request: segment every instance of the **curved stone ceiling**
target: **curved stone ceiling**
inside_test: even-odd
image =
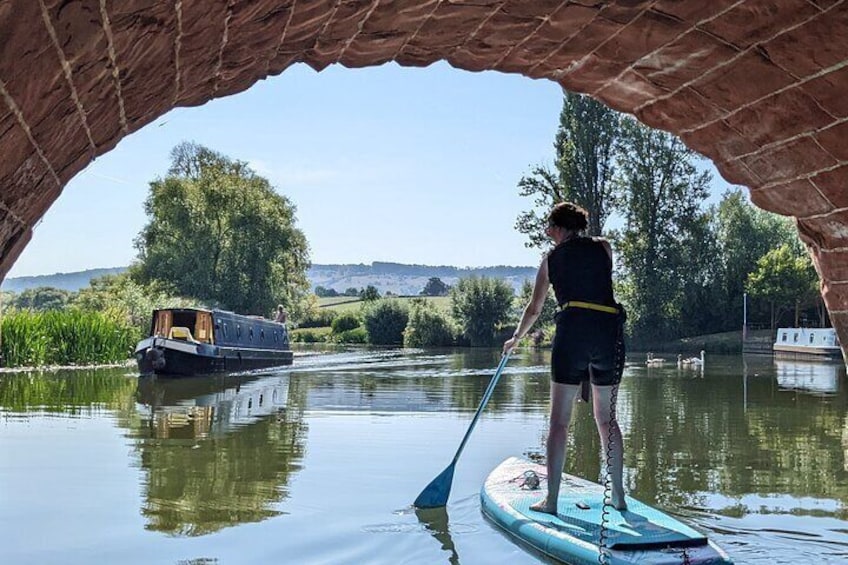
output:
[[[255,82],[301,61],[318,70],[336,62],[351,68],[390,63],[420,67],[442,60],[468,71],[494,70],[553,80],[568,90],[590,94],[615,109],[635,115],[643,123],[677,133],[690,147],[711,158],[727,181],[747,186],[756,205],[797,219],[798,229],[810,247],[823,282],[824,298],[843,342],[848,345],[848,191],[842,189],[848,179],[848,67],[848,9],[840,0],[175,0],[5,0],[0,8],[0,276],[6,273],[31,237],[31,230],[70,179],[96,157],[112,149],[120,139],[177,106],[191,106],[245,90]]]

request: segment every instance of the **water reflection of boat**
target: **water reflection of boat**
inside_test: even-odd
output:
[[[214,376],[175,380],[139,379],[136,397],[141,418],[136,445],[139,466],[142,470],[142,514],[147,520],[146,529],[188,536],[204,535],[227,527],[264,520],[282,513],[279,504],[288,497],[288,486],[291,475],[299,469],[305,447],[305,429],[296,399],[299,393],[290,391],[288,374],[259,376]]]
[[[177,428],[192,429],[194,437],[224,433],[262,418],[285,410],[288,398],[288,374],[269,376],[214,376],[164,381],[139,379],[137,398],[143,418],[147,416],[151,426],[157,429],[157,436],[168,437]]]
[[[812,361],[795,361],[774,359],[778,386],[783,389],[804,391],[822,394],[838,393],[840,377],[843,371],[841,363],[816,362]]]

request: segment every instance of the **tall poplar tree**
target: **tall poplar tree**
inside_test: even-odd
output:
[[[673,135],[646,127],[628,117],[622,123],[622,136],[618,160],[619,174],[616,179],[623,195],[625,226],[616,236],[619,263],[625,280],[621,287],[634,334],[640,338],[651,340],[664,338],[677,331],[687,281],[702,275],[705,265],[704,254],[710,250],[703,240],[706,233],[704,215],[701,206],[707,195],[707,188],[711,178],[709,172],[699,172],[693,162],[698,156]]]
[[[528,247],[541,246],[546,243],[544,232],[546,214],[552,206],[565,200],[573,201],[586,209],[589,215],[588,230],[589,235],[600,235],[613,206],[613,153],[618,135],[620,118],[618,113],[588,96],[566,92],[554,145],[556,156],[554,172],[545,166],[538,165],[533,168],[530,175],[521,178],[518,185],[520,195],[534,198],[533,209],[520,213],[516,222],[516,230],[529,236]]]

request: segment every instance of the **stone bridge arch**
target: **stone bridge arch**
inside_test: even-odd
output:
[[[848,343],[848,141],[848,9],[841,0],[54,0],[6,0],[0,6],[0,277],[5,275],[31,237],[31,230],[73,176],[124,137],[175,107],[196,105],[247,89],[256,82],[302,61],[319,71],[334,62],[353,68],[387,63],[421,67],[442,60],[467,71],[494,70],[556,81],[568,90],[586,93],[650,125],[676,133],[691,147],[710,158],[727,181],[749,187],[753,202],[764,209],[795,217],[800,234],[809,246],[822,281],[824,298],[843,345]]]

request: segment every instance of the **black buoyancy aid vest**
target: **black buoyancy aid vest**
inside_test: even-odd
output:
[[[557,302],[560,306],[571,301],[579,301],[610,306],[615,306],[612,284],[612,261],[604,246],[600,241],[587,237],[576,237],[567,240],[556,246],[548,255],[548,275],[555,292]]]

